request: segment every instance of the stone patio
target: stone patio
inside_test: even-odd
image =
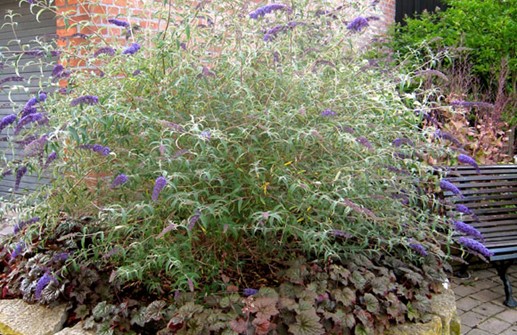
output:
[[[494,268],[490,268],[485,266],[485,267],[471,271],[471,276],[467,279],[452,278],[452,287],[456,295],[457,309],[462,325],[462,335],[517,335],[517,309],[511,309],[503,305],[504,295],[503,285]],[[512,266],[509,270],[511,282],[514,284],[514,292],[517,292],[517,266]]]

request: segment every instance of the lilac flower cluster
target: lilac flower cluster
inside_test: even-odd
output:
[[[469,235],[475,238],[482,239],[482,234],[474,227],[461,221],[453,221],[453,223],[455,230],[464,234]]]
[[[26,156],[30,157],[35,156],[41,156],[43,153],[46,144],[48,140],[48,136],[44,135],[39,138],[34,140],[25,146],[24,151],[26,155]]]
[[[13,250],[10,255],[10,260],[14,260],[15,259],[22,254],[25,249],[25,243],[23,242],[18,242],[20,243],[16,244]]]
[[[424,257],[428,255],[428,253],[426,249],[423,245],[416,243],[410,243],[409,245],[413,250],[419,254]]]
[[[28,50],[23,52],[24,55],[36,57],[40,57],[44,55],[45,54],[43,50],[33,49],[35,50]]]
[[[243,291],[243,295],[247,297],[257,294],[259,291],[257,289],[251,288],[245,288]]]
[[[37,282],[35,290],[35,299],[37,300],[41,300],[41,295],[43,291],[48,285],[51,282],[56,282],[56,279],[51,275],[47,272],[43,274],[43,275]]]
[[[112,190],[113,189],[119,186],[124,184],[128,181],[128,177],[124,174],[118,174],[120,175],[116,176],[111,185]]]
[[[75,106],[84,104],[91,105],[97,104],[99,101],[98,96],[86,95],[77,98],[71,101],[70,105],[73,107]]]
[[[357,17],[349,23],[347,25],[347,29],[352,31],[355,32],[359,32],[363,30],[365,28],[369,26],[368,20],[365,17],[359,16]]]
[[[205,141],[209,141],[211,138],[211,132],[209,130],[206,130],[202,131],[200,135],[202,139],[207,140]]]
[[[0,132],[6,127],[11,124],[16,120],[17,116],[15,114],[11,114],[2,118],[0,122]]]
[[[21,180],[23,177],[27,172],[27,168],[26,166],[22,166],[20,167],[19,167],[16,173],[15,184],[14,190],[17,191],[18,191],[21,181]]]
[[[452,107],[453,106],[457,106],[469,108],[475,107],[491,109],[494,108],[494,105],[490,103],[484,102],[470,102],[459,100],[455,100],[451,102]]]
[[[0,85],[2,85],[7,82],[13,81],[14,82],[19,82],[24,80],[24,78],[20,76],[10,76],[12,77],[7,77],[0,80]]]
[[[488,250],[483,244],[473,239],[465,237],[461,237],[458,239],[458,243],[466,247],[471,250],[480,254],[488,258],[490,257],[494,254]]]
[[[115,54],[115,49],[109,46],[107,46],[99,49],[92,55],[95,57],[97,57],[101,55],[101,54],[105,54],[110,56],[114,56]]]
[[[125,48],[122,52],[122,54],[127,55],[133,55],[140,50],[141,47],[140,44],[136,43],[132,43],[129,47]]]
[[[87,145],[83,145],[79,148],[91,150],[100,154],[103,156],[108,156],[111,151],[109,147],[105,147],[99,144],[95,144],[93,145],[89,144]]]
[[[45,119],[43,114],[41,113],[33,113],[23,117],[18,123],[16,126],[14,133],[15,135],[19,133],[22,129],[25,126],[31,123],[36,122],[43,122]]]
[[[460,154],[459,156],[458,154],[458,161],[462,163],[467,164],[472,166],[476,169],[477,173],[480,173],[480,170],[478,165],[474,158],[464,154]]]
[[[269,42],[275,39],[279,33],[292,29],[297,26],[299,25],[303,25],[304,24],[300,22],[296,22],[292,21],[285,25],[278,25],[268,30],[265,34],[263,38],[264,42]]]
[[[468,215],[472,215],[474,213],[468,207],[462,204],[457,204],[455,207],[457,212],[463,213]]]
[[[63,65],[59,64],[58,64],[54,66],[52,73],[52,77],[55,79],[66,78],[70,76],[70,71],[65,69]]]
[[[410,139],[404,138],[396,138],[392,143],[393,146],[395,147],[399,147],[403,145],[413,145],[413,143]]]
[[[167,184],[167,180],[165,177],[161,176],[156,179],[152,194],[152,199],[153,201],[157,201],[160,194],[163,189],[166,185]]]
[[[264,6],[257,9],[249,14],[250,19],[257,19],[264,16],[269,13],[280,10],[285,10],[289,12],[292,10],[286,5],[282,4],[271,4]]]
[[[16,234],[22,230],[25,226],[38,222],[41,219],[38,217],[34,217],[26,221],[21,221],[16,224],[15,225],[13,229],[14,233]]]
[[[355,139],[357,140],[356,141],[370,150],[373,150],[373,146],[372,145],[367,138],[363,137],[359,137]]]
[[[57,253],[52,257],[52,261],[57,262],[65,261],[70,257],[70,253],[66,252],[59,252],[61,253]]]
[[[337,115],[338,114],[330,109],[326,109],[320,113],[321,116],[326,117],[332,117]]]
[[[189,231],[193,229],[195,226],[195,225],[199,220],[201,215],[201,211],[198,209],[196,209],[194,215],[189,219],[189,223],[187,228]]]
[[[128,22],[117,19],[108,19],[108,22],[117,26],[125,28],[129,28],[130,26],[130,24]]]
[[[440,188],[443,190],[449,191],[453,193],[455,195],[459,195],[457,196],[463,197],[460,190],[453,184],[447,180],[446,179],[442,179],[440,182]]]
[[[453,143],[459,147],[463,146],[462,145],[460,141],[456,139],[453,135],[447,132],[443,131],[442,131],[439,129],[437,129],[434,134],[435,137],[438,138],[447,140]]]
[[[43,169],[49,168],[48,167],[57,157],[57,153],[54,151],[48,155],[45,163],[44,164]]]

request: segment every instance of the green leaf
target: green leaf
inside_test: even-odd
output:
[[[147,306],[144,316],[144,318],[146,322],[150,322],[152,320],[158,321],[162,319],[163,318],[163,314],[162,312],[163,308],[167,305],[165,301],[161,300],[153,301],[153,302]]]
[[[380,306],[378,299],[373,295],[369,293],[367,293],[364,295],[364,299],[367,311],[371,313],[376,314],[379,312]]]
[[[363,290],[367,282],[367,281],[363,275],[359,270],[357,270],[353,272],[351,277],[350,280],[358,290]]]
[[[347,287],[346,287],[342,289],[336,289],[332,291],[332,295],[336,301],[342,303],[345,307],[349,307],[354,305],[356,302],[356,295],[354,291]]]
[[[299,314],[296,317],[296,323],[289,325],[289,332],[295,335],[321,335],[325,334],[324,329],[320,322],[320,319],[316,313],[307,311]]]

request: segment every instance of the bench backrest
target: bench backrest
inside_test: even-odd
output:
[[[448,191],[444,192],[448,208],[448,216],[467,223],[479,230],[483,236],[483,243],[494,255],[489,259],[493,261],[517,258],[517,165],[486,165],[480,167],[479,174],[474,167],[466,166],[457,166],[448,168],[447,179],[460,189],[463,197],[457,196]],[[454,207],[458,204],[462,204],[468,207],[475,215],[469,215],[457,212]]]

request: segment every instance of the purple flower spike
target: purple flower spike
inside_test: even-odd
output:
[[[364,137],[358,137],[357,139],[356,137],[356,141],[370,150],[373,150],[373,146],[372,145],[368,139]]]
[[[201,213],[199,209],[196,209],[194,215],[189,219],[189,223],[187,228],[189,231],[193,229],[195,225],[199,220],[201,215]]]
[[[333,117],[337,115],[338,114],[330,109],[326,109],[320,113],[321,116],[326,117]]]
[[[15,114],[11,114],[2,118],[0,122],[0,132],[6,127],[11,124],[16,120],[17,116]]]
[[[52,71],[52,76],[55,77],[59,77],[64,70],[64,66],[60,64],[56,64],[58,65],[55,65]]]
[[[243,295],[247,297],[257,294],[259,291],[257,289],[251,288],[245,288],[243,291]]]
[[[205,130],[200,133],[202,134],[200,134],[203,139],[208,141],[209,140],[211,139],[211,132],[209,130]]]
[[[264,16],[269,13],[280,10],[285,10],[289,12],[290,12],[290,8],[286,5],[282,4],[271,4],[264,6],[257,9],[249,14],[250,19],[257,19]]]
[[[330,232],[333,236],[338,237],[348,239],[353,237],[353,235],[349,233],[345,232],[341,230],[335,229],[334,229]]]
[[[355,32],[359,32],[365,28],[369,26],[368,20],[365,17],[359,16],[353,20],[347,25],[347,29],[348,29]]]
[[[98,96],[86,95],[77,98],[71,101],[70,105],[73,107],[75,106],[84,104],[91,105],[97,104],[99,101]]]
[[[410,243],[410,245],[409,245],[413,250],[419,254],[424,257],[428,255],[428,253],[425,247],[420,244],[416,243]]]
[[[128,177],[124,174],[119,174],[113,181],[111,187],[113,189],[127,182],[128,181]]]
[[[38,96],[38,102],[42,102],[46,101],[47,97],[47,94],[44,92],[40,92]]]
[[[53,152],[49,154],[45,163],[43,167],[45,169],[57,158],[57,154],[54,150]]]
[[[132,43],[130,46],[123,50],[122,54],[127,55],[132,55],[139,51],[141,47],[140,44],[136,43]]]
[[[167,184],[167,180],[165,177],[161,176],[156,179],[152,194],[152,199],[153,201],[157,201],[160,194],[163,189],[166,185]]]
[[[467,164],[472,166],[476,169],[477,173],[480,173],[480,170],[478,165],[474,158],[464,154],[460,154],[459,156],[458,154],[458,161],[462,163]]]
[[[453,193],[455,195],[459,195],[457,196],[463,197],[463,196],[458,188],[453,184],[447,180],[443,179],[440,182],[440,188],[443,190],[449,191]]]
[[[129,28],[130,26],[131,25],[127,22],[117,19],[109,19],[108,22],[115,25],[120,27]]]
[[[461,213],[469,215],[473,215],[474,214],[471,209],[464,205],[460,204],[459,204],[455,206],[456,210],[457,211]]]
[[[471,250],[480,254],[488,258],[494,254],[488,250],[483,244],[473,239],[465,237],[462,237],[458,239],[458,243],[466,247]]]
[[[16,234],[24,228],[26,226],[37,222],[41,219],[38,217],[34,217],[26,221],[21,221],[16,224],[13,229],[14,233]]]
[[[399,147],[403,145],[413,145],[413,142],[410,140],[406,138],[396,138],[392,143],[393,146],[395,147]]]
[[[14,190],[17,191],[19,188],[21,181],[21,180],[26,173],[27,171],[27,167],[25,166],[21,166],[23,167],[18,168],[16,175],[15,184]]]
[[[453,221],[453,224],[456,231],[469,235],[475,238],[482,239],[482,234],[474,227],[461,221]]]
[[[20,255],[21,255],[25,248],[25,244],[23,242],[19,242],[14,248],[10,255],[10,259],[13,260],[19,256]]]
[[[41,300],[41,296],[42,292],[47,286],[50,282],[55,282],[56,280],[53,276],[48,273],[45,273],[38,281],[36,285],[35,292],[35,299],[37,300]]]
[[[12,77],[7,77],[0,80],[0,85],[2,85],[7,82],[13,81],[14,82],[19,82],[24,80],[24,78],[20,76],[10,76]]]
[[[104,54],[111,56],[114,56],[115,54],[115,49],[111,47],[107,46],[99,49],[93,54],[94,57],[98,57],[99,55]]]
[[[32,113],[22,118],[18,123],[15,129],[14,133],[15,135],[19,133],[24,126],[31,123],[39,121],[42,121],[44,118],[43,114],[39,113]]]

